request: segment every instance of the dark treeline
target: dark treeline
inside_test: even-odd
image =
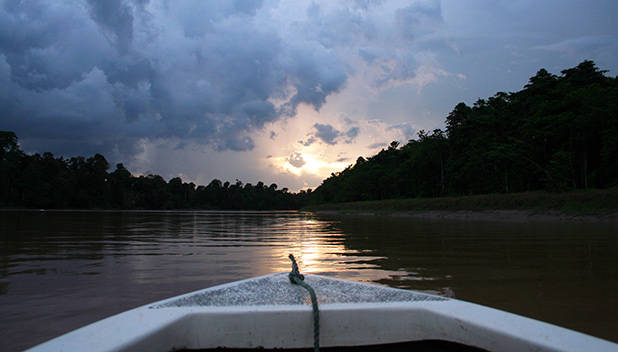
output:
[[[322,203],[400,198],[518,192],[535,190],[566,191],[571,189],[604,188],[618,185],[618,87],[617,78],[608,77],[590,61],[585,61],[573,68],[563,70],[558,77],[541,68],[522,90],[514,93],[499,92],[488,99],[480,99],[471,107],[463,103],[458,104],[446,119],[446,131],[438,129],[431,132],[419,131],[419,137],[401,146],[395,141],[386,149],[367,159],[359,157],[355,164],[325,180],[312,194],[312,203]]]
[[[122,164],[118,164],[113,172],[108,172],[109,166],[105,158],[99,153],[90,158],[76,157],[68,159],[57,157],[50,153],[27,155],[19,149],[17,136],[12,132],[0,132],[0,207],[55,208],[67,208],[88,209],[97,208],[138,209],[218,209],[241,210],[250,209],[261,210],[284,209],[297,209],[306,202],[311,192],[290,193],[287,188],[279,189],[275,183],[268,186],[261,182],[254,185],[244,184],[238,180],[233,184],[215,179],[206,186],[197,186],[193,183],[187,183],[176,177],[166,182],[160,175],[133,176]]]

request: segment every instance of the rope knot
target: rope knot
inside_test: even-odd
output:
[[[303,281],[304,281],[304,275],[300,274],[298,267],[298,266],[294,257],[293,254],[289,254],[289,258],[292,262],[292,270],[289,274],[289,278],[292,284],[299,284],[296,280]]]

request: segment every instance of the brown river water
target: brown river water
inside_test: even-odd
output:
[[[192,211],[163,212],[47,211],[0,211],[0,350],[12,351],[27,348],[84,325],[137,306],[202,288],[259,275],[290,270],[289,253],[295,254],[302,272],[433,293],[473,302],[541,320],[618,342],[618,223],[514,222],[424,220],[400,217],[327,216],[300,212],[214,212]]]

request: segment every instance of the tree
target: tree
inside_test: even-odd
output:
[[[19,151],[18,139],[15,133],[10,131],[0,131],[0,159],[4,159],[8,153],[15,153]]]
[[[112,207],[122,209],[129,209],[133,207],[134,197],[132,190],[132,181],[133,177],[129,171],[125,167],[122,163],[116,164],[116,169],[114,172],[110,173],[108,178],[110,182],[111,200]]]
[[[20,201],[20,182],[19,178],[21,166],[23,162],[24,156],[23,152],[19,148],[18,139],[14,132],[6,131],[0,131],[0,206],[10,206],[19,205]]]

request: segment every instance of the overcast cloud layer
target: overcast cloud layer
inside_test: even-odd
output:
[[[196,1],[192,2],[104,1],[93,0],[81,3],[72,1],[5,1],[0,14],[1,32],[0,80],[9,87],[3,98],[3,115],[9,128],[27,132],[25,138],[75,137],[81,142],[96,143],[106,149],[132,142],[137,138],[180,138],[213,145],[216,149],[251,150],[255,145],[249,132],[283,116],[294,116],[298,104],[305,103],[319,109],[328,95],[341,89],[346,79],[345,68],[339,57],[319,43],[298,37],[286,38],[262,16],[256,15],[262,1],[214,2]],[[272,104],[272,98],[283,102],[279,107]]]
[[[498,91],[518,90],[542,66],[555,73],[589,58],[615,76],[618,65],[617,28],[618,2],[612,1],[395,1],[216,1],[94,0],[82,1],[4,0],[0,2],[0,129],[16,131],[25,151],[49,151],[67,156],[100,153],[113,160],[128,163],[138,172],[154,172],[169,177],[180,174],[193,181],[206,183],[212,178],[276,181],[295,189],[318,185],[320,178],[360,155],[370,155],[393,139],[408,140],[420,129],[442,128],[444,117],[458,101],[470,102]]]

